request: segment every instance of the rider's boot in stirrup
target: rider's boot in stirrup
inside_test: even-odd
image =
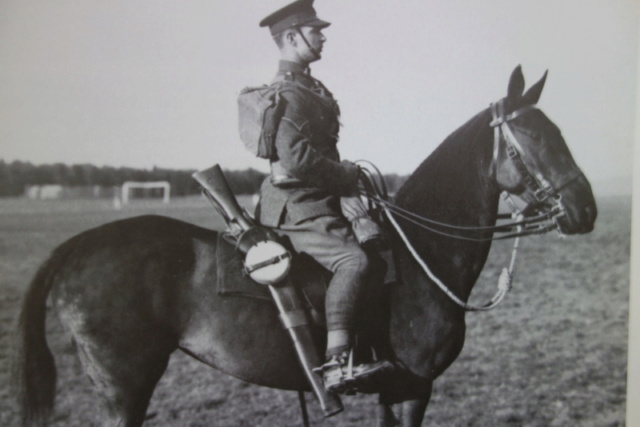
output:
[[[353,365],[353,350],[332,356],[326,363],[319,367],[314,369],[315,373],[322,376],[326,390],[329,392],[352,394],[356,392],[371,393],[379,392],[385,381],[396,367],[392,362],[384,360]]]

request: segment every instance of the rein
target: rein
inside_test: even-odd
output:
[[[508,268],[504,267],[498,281],[497,290],[493,297],[485,304],[481,306],[477,306],[469,304],[457,297],[431,270],[418,253],[396,220],[392,211],[397,215],[433,232],[456,238],[463,237],[440,232],[417,222],[408,216],[412,216],[424,221],[459,229],[491,229],[495,227],[464,227],[445,224],[434,221],[405,210],[387,201],[388,195],[384,178],[377,167],[370,162],[361,160],[357,164],[366,163],[375,170],[378,180],[374,179],[372,172],[361,166],[361,171],[365,183],[365,187],[369,187],[369,191],[365,190],[363,195],[371,202],[382,208],[389,222],[391,223],[407,249],[426,274],[453,302],[468,311],[485,311],[495,308],[501,302],[512,287],[513,272],[524,221],[521,217],[507,227],[517,226],[518,232],[514,234],[515,239],[510,262]]]
[[[366,193],[367,197],[377,205],[401,218],[433,233],[455,239],[478,242],[510,239],[525,236],[543,234],[558,228],[554,219],[561,212],[555,208],[546,213],[542,213],[532,217],[524,217],[521,210],[509,199],[507,194],[503,193],[503,198],[507,200],[513,212],[509,214],[499,214],[498,219],[516,219],[511,222],[499,225],[489,226],[461,226],[444,223],[430,219],[406,210],[374,194]],[[443,228],[465,231],[491,231],[495,233],[505,233],[504,235],[485,238],[470,237],[439,230],[427,224],[431,224]],[[518,230],[513,232],[513,228]]]
[[[484,305],[480,306],[472,305],[465,302],[456,296],[431,270],[426,263],[417,252],[389,210],[384,206],[385,214],[403,241],[406,247],[431,280],[454,302],[461,307],[468,311],[486,311],[494,308],[501,302],[512,287],[513,273],[519,242],[519,236],[515,239],[509,268],[504,267],[498,281],[497,290],[493,297]]]
[[[499,214],[498,219],[513,218],[512,223],[490,226],[462,226],[449,224],[429,219],[406,210],[390,202],[384,178],[377,167],[370,162],[360,161],[355,163],[366,163],[376,171],[378,180],[374,179],[374,174],[365,167],[360,167],[366,183],[362,194],[384,211],[386,217],[402,240],[407,249],[429,278],[457,305],[468,311],[485,311],[495,308],[501,302],[512,287],[513,275],[520,237],[536,234],[542,234],[556,229],[562,237],[558,219],[566,214],[559,191],[563,187],[579,177],[582,173],[575,173],[556,190],[539,171],[531,172],[522,159],[524,152],[509,125],[510,121],[535,109],[534,105],[523,107],[507,115],[504,112],[504,100],[491,104],[492,119],[490,126],[494,128],[493,166],[497,165],[501,141],[505,141],[507,155],[524,178],[527,189],[531,191],[536,201],[535,205],[529,204],[520,210],[509,193],[503,192],[502,196],[512,210],[512,214]],[[514,242],[509,266],[503,269],[497,283],[497,289],[494,295],[488,302],[481,306],[469,304],[458,297],[434,274],[418,253],[396,220],[395,215],[434,233],[453,238],[472,241],[483,241],[500,240],[513,238]],[[462,236],[433,228],[433,226],[460,231],[489,231],[506,234],[497,237],[481,238]],[[528,217],[526,213],[551,198],[554,206],[547,212]]]

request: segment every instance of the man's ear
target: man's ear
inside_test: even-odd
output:
[[[296,32],[289,30],[288,29],[284,36],[286,43],[292,46],[297,46],[296,33]]]

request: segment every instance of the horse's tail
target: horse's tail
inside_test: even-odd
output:
[[[53,410],[56,386],[56,369],[54,359],[47,343],[45,334],[46,312],[46,301],[53,284],[53,280],[63,258],[64,245],[56,250],[48,260],[40,267],[28,288],[24,298],[18,324],[15,365],[15,376],[18,401],[21,411],[23,425],[36,426],[45,425],[49,416]]]

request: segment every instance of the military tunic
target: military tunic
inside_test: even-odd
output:
[[[341,161],[337,147],[339,128],[339,110],[336,102],[331,94],[321,83],[310,76],[303,67],[296,63],[281,61],[279,70],[274,81],[284,86],[281,95],[286,103],[282,119],[279,124],[275,141],[276,158],[272,159],[272,176],[265,180],[261,189],[262,198],[260,220],[264,225],[276,227],[284,223],[286,214],[288,223],[299,223],[306,220],[326,215],[337,216],[341,214],[338,197],[352,193],[357,184],[357,169],[351,162]],[[273,184],[281,175],[299,181],[291,185],[279,186]]]
[[[331,93],[318,81],[311,77],[301,65],[281,60],[279,70],[274,81],[284,87],[281,95],[286,103],[283,116],[279,124],[275,141],[276,156],[271,160],[272,174],[266,178],[261,188],[261,198],[257,216],[261,224],[273,227],[288,238],[295,251],[307,253],[334,274],[327,291],[326,305],[328,330],[344,329],[353,330],[357,305],[362,295],[364,283],[370,271],[369,260],[355,239],[348,222],[341,213],[340,196],[352,195],[357,185],[357,167],[351,162],[341,161],[337,147],[339,127],[339,109]]]

